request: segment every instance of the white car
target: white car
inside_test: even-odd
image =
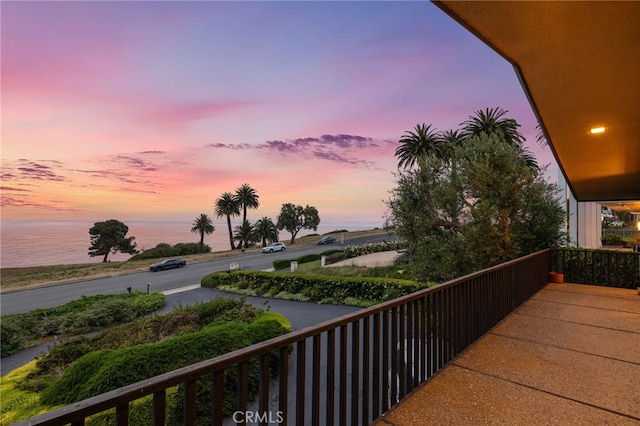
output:
[[[280,242],[276,242],[262,248],[262,252],[265,253],[271,253],[279,251],[285,251],[286,247],[284,243]]]

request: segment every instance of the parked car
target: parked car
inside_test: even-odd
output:
[[[317,243],[319,245],[331,244],[335,242],[336,240],[334,237],[330,236],[325,236],[321,238]]]
[[[180,268],[186,266],[186,261],[182,259],[167,259],[159,263],[151,265],[149,269],[153,272],[159,271],[167,269]]]
[[[285,251],[286,247],[284,243],[280,242],[276,242],[263,247],[262,252],[265,253],[271,253],[279,251]]]

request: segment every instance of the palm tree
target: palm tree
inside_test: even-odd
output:
[[[464,144],[465,138],[464,134],[458,130],[448,130],[441,133],[440,136],[441,141],[444,143],[445,147],[446,155],[450,160],[456,147],[460,147]]]
[[[424,123],[415,126],[414,131],[406,131],[402,138],[399,140],[400,146],[395,149],[395,156],[399,159],[398,168],[410,169],[417,163],[431,155],[442,158],[446,155],[446,148],[437,132],[431,129],[431,125],[425,125]]]
[[[266,247],[267,243],[277,242],[279,239],[279,232],[276,225],[271,218],[263,217],[257,221],[254,227],[256,236],[262,243],[262,247]]]
[[[469,116],[469,119],[461,123],[463,135],[467,137],[475,135],[476,136],[483,132],[488,135],[497,133],[504,138],[508,144],[521,147],[525,139],[522,134],[518,131],[519,124],[513,119],[503,117],[508,111],[498,107],[497,108],[476,111],[474,116]]]
[[[225,192],[216,200],[215,207],[215,213],[218,218],[226,217],[227,221],[230,243],[232,250],[236,248],[234,244],[231,223],[231,216],[236,216],[240,215],[240,211],[239,206],[233,194],[229,192]]]
[[[255,228],[250,222],[245,220],[242,224],[235,227],[234,239],[240,242],[239,243],[238,247],[242,247],[244,241],[244,248],[248,248],[248,242],[252,242],[255,241]]]
[[[545,133],[540,123],[536,124],[536,128],[538,132],[536,136],[536,141],[540,147],[550,146],[549,145],[549,143]]]
[[[254,189],[249,185],[245,183],[235,191],[234,199],[243,210],[243,225],[247,220],[247,208],[256,209],[259,205],[259,197]],[[239,247],[247,247],[247,241],[240,241]]]
[[[535,174],[541,170],[533,153],[523,146],[525,138],[518,130],[519,125],[515,119],[503,118],[508,111],[498,107],[497,108],[476,111],[475,116],[469,116],[469,119],[461,124],[463,128],[462,132],[465,137],[473,136],[477,136],[481,133],[492,134],[496,134],[504,139],[508,144],[520,148],[520,153],[519,157],[531,170]],[[540,132],[537,138],[539,143],[544,136],[539,126]]]
[[[193,221],[193,226],[190,232],[196,233],[200,235],[199,252],[202,253],[204,245],[204,236],[212,234],[215,230],[212,220],[208,215],[203,213]]]
[[[456,155],[455,152],[456,148],[462,147],[465,141],[464,134],[458,130],[448,130],[441,133],[442,140],[446,147],[448,158],[451,168],[451,174],[450,176],[453,187],[458,189],[461,194],[462,192],[461,184],[458,178]],[[463,207],[463,200],[459,200],[450,204],[447,212],[455,227],[459,225],[459,224],[457,219]]]

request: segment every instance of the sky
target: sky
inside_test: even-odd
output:
[[[542,165],[554,163],[550,152],[535,145],[535,117],[511,65],[428,1],[387,2],[347,1],[338,2],[96,1],[1,2],[2,221],[108,220],[193,220],[203,212],[214,218],[214,200],[248,182],[259,195],[260,207],[248,215],[253,222],[264,215],[275,219],[283,202],[316,206],[322,220],[334,223],[383,223],[389,192],[394,186],[397,161],[393,154],[403,133],[424,122],[440,130],[455,129],[478,109],[501,107],[522,125],[521,130]]]

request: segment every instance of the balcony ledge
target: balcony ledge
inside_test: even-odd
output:
[[[573,284],[550,283],[435,376],[416,390],[376,421],[374,425],[475,424],[499,423],[510,424],[596,424],[637,425],[640,420],[640,296],[633,290]]]

